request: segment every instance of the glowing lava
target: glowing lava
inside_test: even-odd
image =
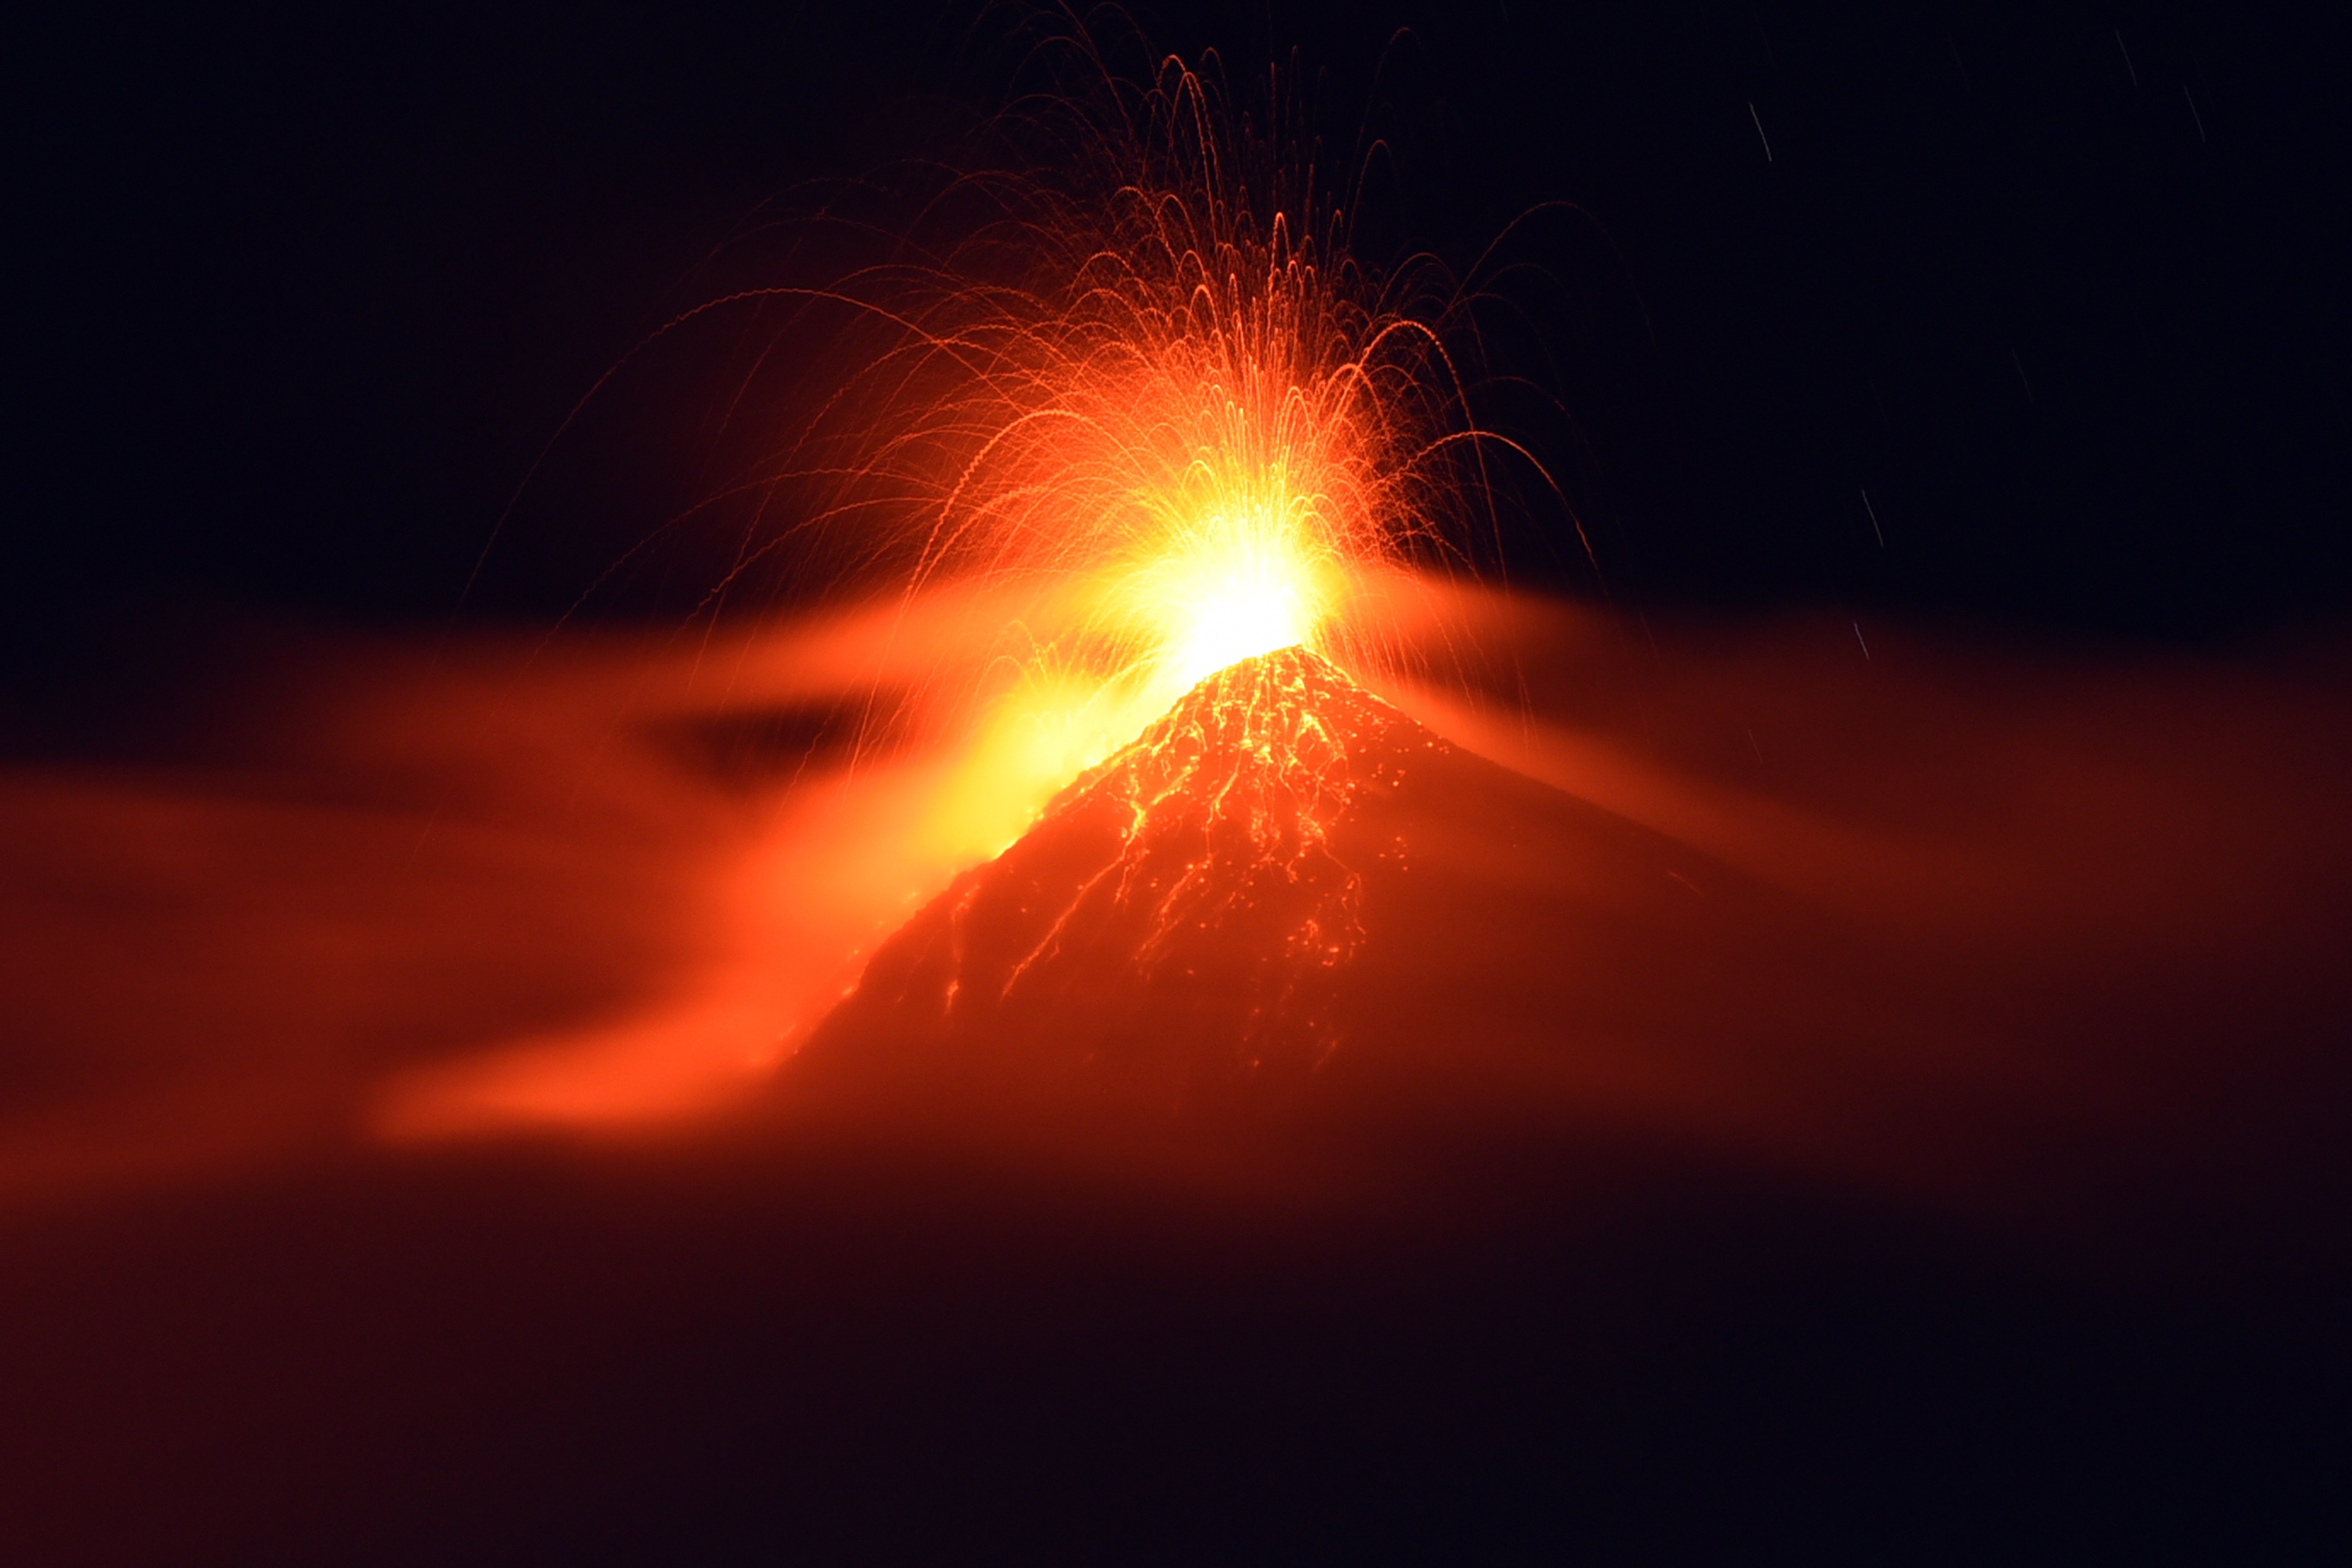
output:
[[[1240,660],[1308,643],[1318,637],[1338,596],[1340,569],[1335,562],[1310,558],[1297,537],[1276,527],[1219,519],[1202,538],[1184,541],[1176,552],[1137,568],[1118,587],[1135,601],[1140,616],[1155,624],[1160,682],[1185,689]]]
[[[1131,743],[1062,791],[1029,832],[996,860],[968,872],[878,952],[842,1017],[995,1039],[1008,1051],[1034,1052],[1041,1044],[1109,1056],[1108,1070],[1215,1079],[1312,1068],[1336,1043],[1328,1005],[1332,982],[1362,948],[1364,874],[1372,858],[1395,859],[1403,847],[1383,840],[1345,847],[1367,796],[1390,796],[1420,764],[1451,751],[1443,741],[1367,692],[1322,657],[1295,646],[1228,666],[1200,683]],[[1175,1054],[1134,1043],[1171,1032],[1184,1043]]]

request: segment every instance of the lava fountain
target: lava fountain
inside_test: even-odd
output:
[[[1003,152],[1003,169],[954,175],[885,255],[817,288],[766,286],[732,293],[701,310],[784,313],[759,354],[842,366],[838,383],[786,441],[761,447],[726,494],[759,498],[734,566],[705,608],[770,570],[819,569],[821,585],[863,584],[901,595],[912,616],[940,585],[983,586],[1011,608],[994,626],[974,628],[976,679],[945,675],[926,687],[970,714],[971,855],[1000,850],[1077,773],[1107,757],[1202,679],[1244,658],[1300,646],[1359,670],[1395,662],[1401,650],[1381,630],[1417,581],[1473,569],[1493,553],[1499,462],[1549,483],[1524,448],[1479,425],[1450,338],[1467,321],[1465,289],[1433,260],[1376,274],[1350,256],[1352,203],[1339,196],[1269,78],[1270,131],[1252,133],[1211,78],[1170,58],[1144,89],[1121,85],[1084,41],[1072,46],[1093,80],[998,126],[1007,149],[1041,142],[1062,162]]]

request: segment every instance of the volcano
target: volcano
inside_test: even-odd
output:
[[[1402,867],[1409,847],[1390,818],[1423,768],[1460,762],[1446,742],[1367,692],[1319,655],[1294,647],[1235,663],[1204,679],[1136,740],[1060,792],[1034,827],[998,858],[966,874],[879,950],[834,1026],[971,1044],[975,1049],[1179,1095],[1248,1080],[1287,1080],[1309,1072],[1340,1043],[1335,990],[1365,945],[1364,900]]]
[[[1723,1031],[1688,1026],[1732,972],[1757,972],[1746,934],[1788,925],[1755,915],[1761,893],[1699,853],[1453,745],[1303,647],[1241,660],[1204,679],[1133,742],[1064,789],[1026,834],[995,859],[965,873],[876,952],[856,988],[815,1031],[791,1075],[798,1083],[970,1108],[975,1095],[1192,1123],[1381,1102],[1422,1112],[1475,1092],[1490,1104],[1601,1068],[1617,1091]]]

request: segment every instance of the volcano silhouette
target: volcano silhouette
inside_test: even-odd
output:
[[[1610,1041],[1608,1076],[1657,1069],[1692,1039],[1717,1040],[1708,1004],[1731,969],[1756,973],[1738,933],[1772,928],[1770,920],[1725,921],[1733,878],[1686,847],[1451,745],[1314,653],[1295,647],[1239,662],[1206,679],[1133,742],[1057,795],[1031,830],[994,860],[968,871],[876,952],[856,988],[816,1030],[794,1068],[799,1083],[957,1104],[1010,1093],[1034,1103],[1108,1107],[1196,1121],[1360,1096],[1376,1079],[1389,1102],[1427,1106],[1536,1067],[1552,1078]]]
[[[1309,1068],[1337,1044],[1331,989],[1362,948],[1366,873],[1403,848],[1381,837],[1376,803],[1403,791],[1421,765],[1447,758],[1452,749],[1307,649],[1293,647],[1240,662],[1207,678],[1136,740],[1056,795],[1032,829],[994,861],[967,873],[877,952],[844,1015],[952,1037],[991,1038],[1002,1052],[1019,1040],[1069,1067],[1101,1073],[1194,1080],[1290,1076]],[[1179,1062],[1163,1043],[1173,1034],[1185,1039]]]

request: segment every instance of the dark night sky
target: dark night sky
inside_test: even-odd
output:
[[[1589,216],[1536,225],[1522,249],[1556,280],[1544,329],[1576,428],[1547,452],[1578,500],[1620,603],[1921,611],[2054,630],[2206,640],[2333,618],[2346,603],[2352,427],[2345,296],[2352,185],[2340,30],[2220,6],[1811,7],[1677,3],[1635,6],[1167,7],[1138,13],[1155,37],[1190,55],[1218,46],[1237,75],[1296,47],[1327,135],[1343,144],[1370,123],[1397,152],[1368,228],[1375,265],[1423,244],[1463,265],[1518,212],[1560,199]],[[558,9],[82,15],[20,37],[15,53],[17,416],[9,619],[23,648],[54,656],[155,603],[199,602],[312,618],[440,621],[530,459],[594,377],[691,293],[695,262],[772,191],[942,146],[1003,78],[959,40],[971,11],[892,4],[590,19]],[[576,566],[522,558],[476,610],[543,615],[577,592]],[[640,450],[607,455],[653,490],[688,482],[692,457],[651,430]],[[1526,542],[1517,571],[1593,591],[1553,541]]]

